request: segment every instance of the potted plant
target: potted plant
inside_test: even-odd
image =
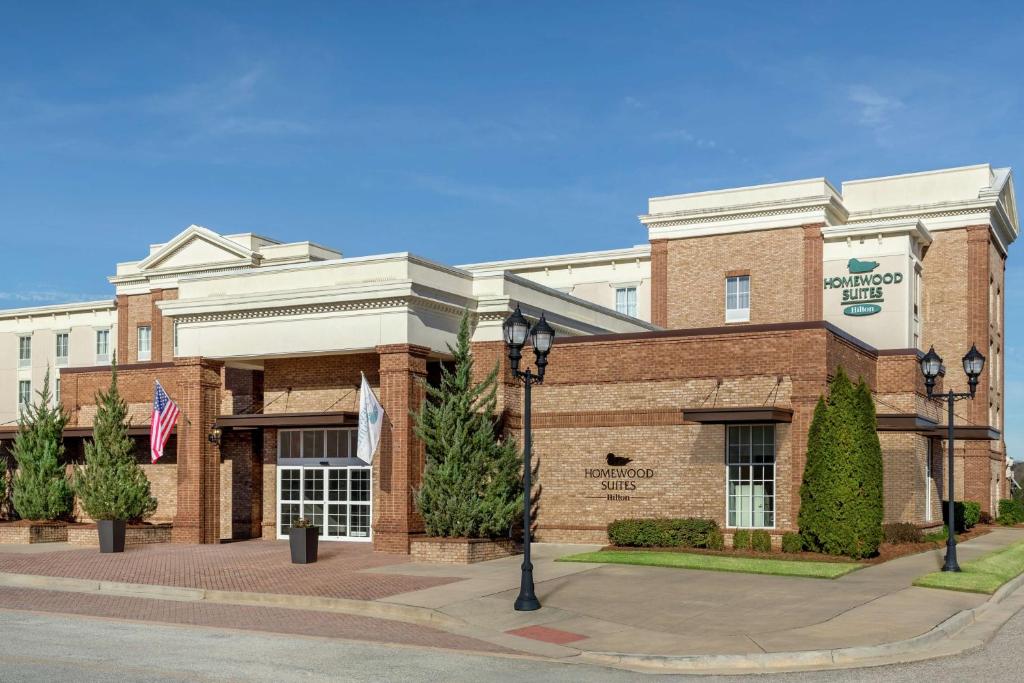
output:
[[[301,518],[294,522],[289,531],[289,540],[292,564],[308,564],[317,562],[318,549],[319,527],[313,526],[309,519]]]
[[[158,502],[151,496],[149,480],[134,458],[134,442],[128,434],[128,405],[119,394],[115,359],[109,391],[97,393],[96,402],[98,407],[93,426],[93,439],[85,444],[85,466],[75,470],[74,488],[87,515],[96,521],[101,553],[124,552],[126,522],[140,522],[154,513]]]

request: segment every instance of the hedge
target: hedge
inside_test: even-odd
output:
[[[798,553],[803,551],[803,540],[799,533],[792,532],[788,532],[783,535],[781,544],[783,552],[788,553]]]
[[[999,513],[998,522],[1003,525],[1009,526],[1024,523],[1024,501],[1013,499],[1003,499],[999,501]]]
[[[954,501],[955,527],[957,533],[961,533],[972,528],[980,521],[981,515],[981,507],[979,502],[968,500],[966,501]],[[943,501],[942,506],[943,521],[947,526],[949,525],[948,514],[948,501]]]
[[[769,532],[763,529],[753,530],[747,530],[741,529],[735,531],[733,537],[733,549],[752,550],[762,552],[771,552],[771,536]]]
[[[712,520],[697,518],[655,518],[651,519],[626,519],[616,520],[608,525],[608,536],[613,545],[627,547],[680,547],[720,549],[724,546],[721,532],[716,522]]]
[[[885,542],[892,544],[906,544],[919,543],[924,541],[924,535],[921,529],[912,523],[901,522],[899,523],[892,523],[883,525],[883,533]]]

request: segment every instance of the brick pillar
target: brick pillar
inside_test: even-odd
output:
[[[804,296],[804,321],[815,321],[823,319],[823,237],[821,231],[825,224],[811,224],[803,226],[804,232],[803,248],[804,254],[805,291]]]
[[[651,240],[651,323],[663,327],[668,327],[668,240]]]
[[[184,414],[179,418],[177,436],[177,473],[178,477],[177,506],[172,538],[175,543],[217,543],[220,538],[220,453],[218,448],[207,439],[220,407],[220,363],[199,358],[186,358],[174,363],[182,372],[179,385],[183,393],[178,404]]]
[[[163,329],[161,312],[157,305],[163,298],[163,289],[155,289],[151,291],[150,303],[151,309],[150,313],[151,339],[151,362],[160,362],[164,360],[163,355]]]
[[[991,241],[989,225],[967,227],[967,294],[968,336],[962,349],[958,349],[955,359],[947,359],[946,365],[963,378],[960,357],[969,350],[972,343],[987,357],[987,362],[991,362],[990,335],[990,259]],[[994,514],[991,503],[991,462],[993,450],[999,451],[998,446],[986,441],[967,441],[964,445],[964,499],[978,501],[983,511]],[[975,425],[987,425],[990,421],[989,407],[990,395],[989,369],[987,365],[980,377],[975,399],[958,404],[957,412],[962,415],[965,411]]]
[[[421,483],[425,457],[422,443],[415,437],[410,412],[418,409],[423,399],[424,391],[420,383],[426,376],[426,360],[430,349],[413,345],[402,344],[376,347],[380,360],[380,399],[388,418],[384,425],[380,447],[374,460],[373,475],[374,497],[373,501],[374,529],[373,545],[375,550],[409,553],[409,535],[423,531],[423,521],[415,511],[414,491]]]
[[[128,324],[128,296],[122,294],[116,296],[118,328],[117,332],[116,347],[117,361],[121,364],[126,364],[130,362],[128,356],[128,341],[129,335]]]

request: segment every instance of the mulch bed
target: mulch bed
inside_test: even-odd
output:
[[[671,552],[737,557],[783,560],[843,563],[856,562],[873,565],[906,556],[944,547],[946,541],[935,541],[909,544],[882,544],[877,555],[868,559],[857,560],[844,556],[828,555],[806,551],[798,553],[785,553],[780,551],[764,552],[731,549],[721,550],[713,550],[697,548],[671,547],[622,547],[610,545],[603,547],[602,551],[638,551]],[[986,525],[979,525],[966,532],[957,535],[958,542],[985,535],[995,528],[1005,528]]]

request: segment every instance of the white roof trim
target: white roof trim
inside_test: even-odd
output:
[[[155,269],[156,264],[173,254],[193,239],[202,239],[236,256],[240,259],[250,261],[258,260],[259,256],[256,252],[246,248],[238,243],[226,238],[207,228],[193,224],[166,243],[156,251],[136,264],[140,271]]]

